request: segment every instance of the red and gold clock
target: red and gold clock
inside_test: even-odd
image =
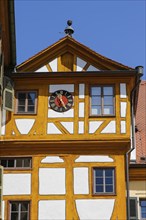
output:
[[[51,94],[49,102],[50,106],[50,108],[57,112],[65,112],[72,108],[73,102],[73,98],[71,93],[67,91],[63,90],[59,90],[55,91],[55,92]]]

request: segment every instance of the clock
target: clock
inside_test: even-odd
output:
[[[63,90],[59,90],[55,91],[55,92],[51,94],[49,102],[51,109],[52,109],[57,112],[65,112],[72,108],[73,102],[73,98],[71,93],[67,91]]]

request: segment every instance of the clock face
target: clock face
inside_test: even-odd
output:
[[[49,102],[51,109],[52,109],[57,112],[63,112],[67,111],[72,107],[73,103],[73,99],[72,94],[67,91],[63,90],[59,90],[55,91],[55,92],[51,94]]]

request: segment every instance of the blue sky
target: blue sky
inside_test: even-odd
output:
[[[75,32],[73,36],[76,40],[102,55],[128,66],[133,67],[140,65],[144,66],[146,69],[146,43],[145,45],[146,37],[146,4],[145,0],[102,0],[86,1],[82,0],[80,1],[76,0],[72,1],[52,0],[54,1],[46,0],[15,0],[15,17],[16,35],[17,57],[17,65],[28,59],[40,51],[51,45],[60,39],[65,36],[64,30],[67,25],[67,20],[72,20],[73,22],[72,26]]]

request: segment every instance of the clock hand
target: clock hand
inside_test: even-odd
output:
[[[66,109],[66,107],[63,100],[62,99],[62,95],[60,94],[59,93],[57,97],[59,98],[59,99],[63,107]]]

